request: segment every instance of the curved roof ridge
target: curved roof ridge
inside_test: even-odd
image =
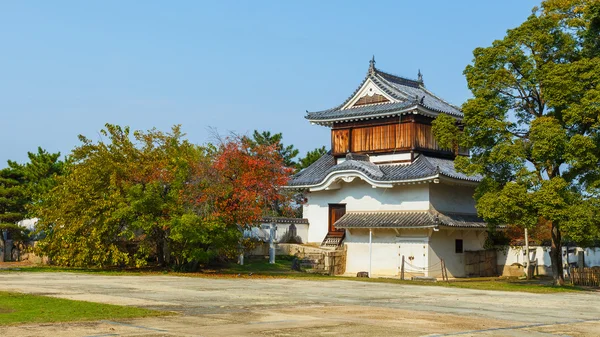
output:
[[[395,102],[376,104],[363,105],[342,110],[335,109],[331,109],[313,112],[309,112],[305,118],[309,120],[332,120],[353,118],[368,119],[377,114],[381,114],[392,113],[394,116],[399,109],[404,109],[408,107],[416,107],[417,103],[411,100],[407,100],[400,102]],[[331,116],[330,113],[336,113],[340,112],[336,115]],[[369,116],[364,116],[363,113],[369,113]]]
[[[352,100],[352,99],[360,90],[370,77],[372,76],[371,71],[368,71],[367,74],[358,86],[352,93],[344,102],[340,104],[335,107],[325,110],[320,111],[322,112],[335,110],[339,110],[343,108],[346,104]],[[374,67],[375,71],[378,71],[375,69]]]
[[[415,97],[413,97],[408,93],[395,86],[392,85],[385,77],[381,76],[377,77],[377,74],[373,76],[373,82],[375,82],[383,90],[387,93],[393,95],[396,99],[411,100],[416,101]],[[400,97],[396,94],[394,94],[394,90],[395,92],[399,92],[404,96],[400,96]]]
[[[417,80],[411,79],[404,77],[396,75],[376,69],[375,68],[375,73],[377,73],[381,75],[381,76],[385,78],[386,76],[392,78],[390,79],[395,79],[403,83],[400,84],[402,84],[412,86],[416,88],[418,88],[422,87],[422,82],[421,82]]]
[[[343,162],[336,165],[328,170],[328,172],[332,172],[341,169],[345,167],[349,167],[351,169],[355,169],[376,178],[381,178],[385,175],[381,170],[378,165],[369,162],[354,160],[347,160]]]
[[[428,163],[431,165],[435,164],[438,169],[438,172],[442,175],[451,178],[464,180],[468,181],[479,182],[484,178],[480,175],[469,175],[456,171],[454,164],[454,160],[444,159],[433,157],[426,156],[421,154],[420,157],[422,156],[426,158]]]
[[[451,103],[437,95],[432,92],[424,87],[423,85],[421,88],[421,89],[430,95],[443,102],[453,107],[458,110],[462,113],[462,111],[460,107],[456,105]]]
[[[426,166],[435,172],[439,172],[439,166],[435,165],[428,160],[428,157],[427,157],[423,155],[419,154],[417,158],[412,162],[415,163],[419,160],[423,161]],[[421,159],[421,158],[425,158],[426,159]]]

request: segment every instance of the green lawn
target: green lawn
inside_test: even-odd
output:
[[[100,320],[107,319],[111,320],[137,317],[166,315],[167,313],[139,308],[70,300],[40,296],[9,292],[0,292],[0,326],[31,323],[66,322]]]

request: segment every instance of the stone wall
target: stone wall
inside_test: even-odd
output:
[[[295,244],[277,244],[277,255],[289,255],[296,256],[300,261],[300,266],[305,272],[331,275],[340,275],[345,273],[347,252],[345,246],[335,250],[331,249],[326,249],[310,246]]]
[[[464,251],[465,261],[465,274],[469,277],[482,277],[497,276],[497,258],[495,250],[481,250],[477,251]]]

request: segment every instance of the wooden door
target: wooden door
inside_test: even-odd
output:
[[[336,235],[341,235],[344,233],[344,229],[336,229],[334,225],[334,223],[338,220],[345,214],[346,210],[346,205],[344,204],[329,204],[329,225],[328,230],[329,234]]]
[[[427,271],[428,267],[427,251],[428,243],[425,239],[418,239],[401,239],[397,242],[399,251],[398,256],[398,270],[401,270],[402,256],[404,256],[405,265],[404,268],[405,273],[414,276],[429,276]]]

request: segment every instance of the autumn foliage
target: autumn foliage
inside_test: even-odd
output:
[[[245,225],[253,224],[259,221],[265,209],[269,207],[273,201],[283,201],[284,195],[280,193],[280,187],[286,184],[293,169],[284,166],[283,161],[275,146],[271,145],[266,146],[258,145],[252,146],[247,138],[243,137],[227,138],[219,147],[215,157],[206,171],[209,181],[196,201],[200,204],[213,204],[211,216],[219,219],[225,223]]]
[[[49,257],[55,264],[73,266],[142,266],[150,264],[182,266],[193,266],[236,254],[240,248],[242,228],[256,224],[274,202],[285,202],[285,196],[279,192],[281,186],[286,184],[290,170],[283,165],[282,159],[274,146],[250,144],[245,137],[231,137],[224,139],[217,145],[198,146],[188,142],[177,125],[168,134],[155,130],[130,133],[130,129],[107,124],[101,135],[106,139],[95,142],[80,136],[82,144],[71,153],[63,176],[58,178],[56,186],[44,196],[33,212],[41,218],[37,231],[44,237],[38,244],[39,253]]]

